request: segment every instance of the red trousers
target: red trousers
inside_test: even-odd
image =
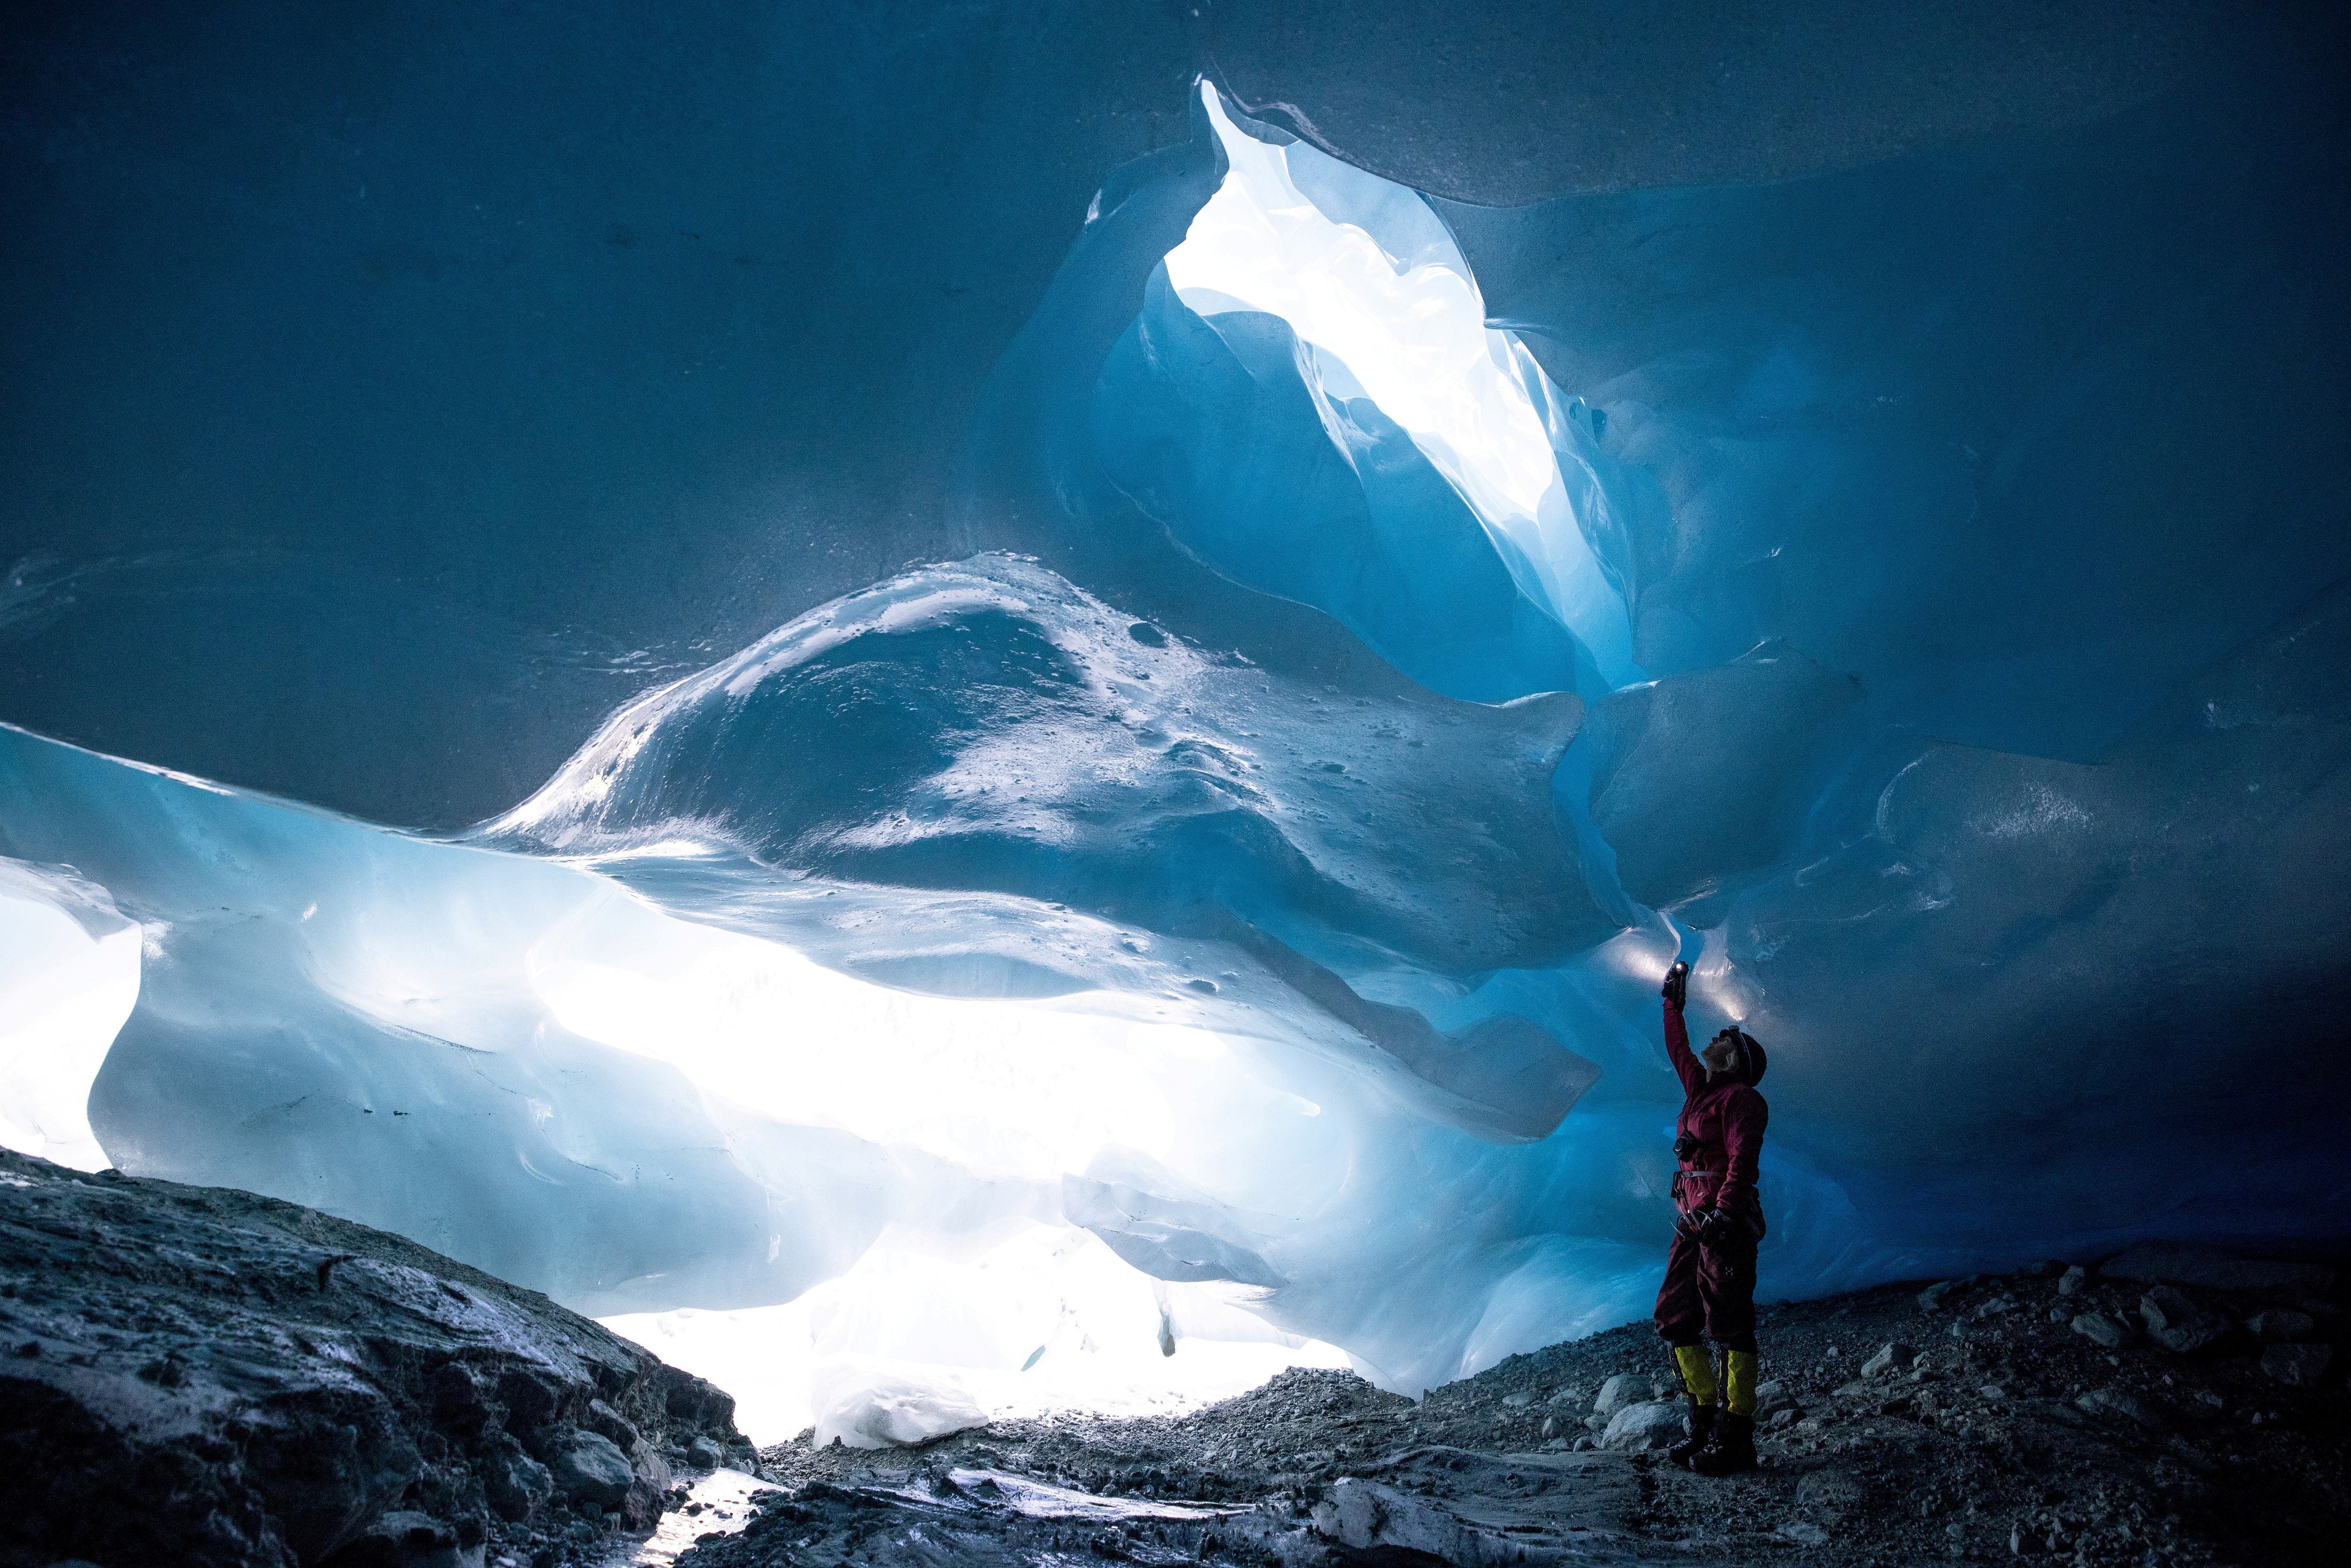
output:
[[[1656,1302],[1656,1333],[1670,1344],[1695,1343],[1703,1336],[1729,1349],[1752,1351],[1756,1348],[1753,1296],[1756,1274],[1757,1238],[1743,1234],[1719,1247],[1703,1247],[1695,1237],[1677,1228],[1668,1255],[1665,1280]]]

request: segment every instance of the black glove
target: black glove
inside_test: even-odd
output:
[[[1694,1218],[1693,1233],[1702,1247],[1720,1248],[1736,1239],[1745,1228],[1740,1219],[1728,1211],[1718,1207],[1702,1211]]]
[[[1679,1012],[1685,1004],[1688,967],[1687,963],[1677,961],[1668,968],[1661,990],[1662,997]]]

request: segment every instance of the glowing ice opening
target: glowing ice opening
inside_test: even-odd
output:
[[[1301,142],[1277,146],[1248,135],[1230,120],[1216,89],[1204,79],[1197,89],[1228,161],[1228,174],[1164,262],[1178,299],[1202,317],[1245,309],[1280,317],[1310,350],[1322,395],[1367,398],[1405,431],[1487,528],[1526,594],[1579,634],[1613,685],[1636,679],[1625,607],[1579,528],[1554,437],[1564,423],[1561,396],[1512,332],[1490,329],[1473,273],[1441,220],[1416,193],[1342,163]],[[1585,506],[1601,504],[1594,486],[1582,486]]]
[[[138,997],[141,936],[139,927],[86,902],[97,889],[77,889],[16,863],[0,861],[0,1145],[88,1172],[106,1169],[110,1163],[89,1125],[87,1104],[91,1085]],[[85,918],[78,919],[64,904],[78,904]]]
[[[714,1099],[777,1121],[838,1128],[884,1147],[922,1184],[921,1156],[939,1161],[938,1187],[890,1223],[851,1268],[781,1306],[614,1315],[602,1322],[736,1394],[743,1429],[765,1444],[813,1426],[827,1439],[829,1407],[871,1387],[917,1391],[914,1403],[1016,1416],[1071,1407],[1126,1415],[1186,1408],[1247,1390],[1290,1365],[1349,1365],[1339,1348],[1278,1332],[1248,1310],[1256,1291],[1226,1283],[1168,1283],[1142,1274],[1060,1213],[1061,1177],[1082,1173],[1105,1150],[1136,1151],[1207,1189],[1252,1163],[1216,1130],[1312,1124],[1318,1107],[1232,1069],[1228,1044],[1206,1030],[1102,1019],[1050,1002],[952,999],[896,991],[824,968],[775,943],[661,916],[614,893],[590,899],[534,946],[530,984],[555,1020],[577,1034],[674,1064]],[[1002,1185],[1003,1199],[989,1215],[956,1199],[974,1177]],[[1293,1184],[1301,1208],[1329,1198],[1311,1177]],[[1346,1167],[1336,1159],[1321,1162],[1332,1184]]]
[[[1280,1333],[1247,1311],[1239,1286],[1157,1282],[1122,1261],[1092,1234],[1064,1227],[1029,1222],[968,1258],[946,1255],[926,1239],[887,1234],[848,1271],[785,1305],[726,1312],[687,1310],[610,1317],[601,1321],[674,1364],[710,1378],[737,1396],[738,1426],[762,1447],[813,1427],[820,1445],[838,1433],[852,1447],[873,1447],[837,1423],[842,1396],[871,1387],[922,1390],[942,1404],[968,1403],[992,1417],[1024,1417],[1072,1409],[1119,1415],[1176,1413],[1244,1392],[1291,1365],[1347,1367],[1350,1359],[1337,1346]]]
[[[835,1127],[889,1148],[918,1151],[986,1179],[1050,1184],[1082,1171],[1106,1148],[1135,1150],[1217,1197],[1239,1198],[1256,1165],[1238,1128],[1298,1127],[1285,1141],[1293,1150],[1310,1143],[1316,1106],[1229,1063],[1226,1040],[1198,1027],[1132,1021],[1087,1011],[1088,994],[1038,1001],[955,998],[897,990],[824,967],[778,943],[665,916],[615,891],[589,899],[536,945],[528,958],[531,985],[547,1009],[566,1030],[604,1044],[665,1061],[734,1106],[784,1124]],[[1291,1183],[1297,1206],[1307,1208],[1329,1197],[1311,1180]]]

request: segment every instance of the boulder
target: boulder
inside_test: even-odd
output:
[[[1652,1380],[1646,1376],[1621,1373],[1609,1377],[1602,1385],[1594,1400],[1592,1413],[1604,1423],[1610,1421],[1621,1409],[1636,1403],[1645,1402],[1652,1397]]]
[[[1774,1380],[1761,1384],[1756,1390],[1755,1418],[1761,1425],[1783,1411],[1792,1413],[1797,1407],[1797,1403],[1783,1381]]]
[[[673,1482],[673,1473],[666,1460],[652,1446],[640,1440],[629,1454],[632,1473],[632,1484],[621,1506],[623,1526],[631,1531],[649,1532],[657,1526],[664,1510],[664,1500]]]
[[[2123,1325],[2106,1314],[2092,1312],[2074,1316],[2071,1324],[2073,1331],[2108,1349],[2119,1349],[2126,1341],[2126,1334]]]
[[[546,1525],[555,1479],[523,1448],[549,1447],[601,1402],[603,1418],[673,1448],[701,1436],[731,1453],[741,1446],[729,1396],[572,1312],[397,1236],[256,1194],[64,1168],[3,1150],[0,1156],[0,1344],[9,1348],[5,1428],[76,1437],[13,1448],[3,1534],[43,1543],[37,1563],[68,1560],[210,1568],[477,1557],[491,1513]],[[656,1490],[624,1460],[620,1489]]]
[[[1313,1508],[1311,1517],[1315,1531],[1358,1552],[1375,1553],[1373,1559],[1474,1564],[1497,1559],[1505,1542],[1486,1536],[1434,1501],[1380,1483],[1344,1476],[1332,1485],[1325,1500]]]
[[[548,1469],[508,1438],[486,1456],[480,1469],[485,1491],[491,1507],[506,1521],[519,1522],[530,1517],[554,1496],[555,1483]]]
[[[1919,1292],[1917,1299],[1921,1309],[1931,1312],[1939,1310],[1948,1297],[1972,1281],[1969,1280],[1947,1280],[1928,1286]]]
[[[565,1402],[562,1391],[552,1384],[544,1372],[534,1365],[507,1367],[499,1375],[496,1386],[496,1398],[506,1408],[505,1425],[507,1430],[517,1434],[530,1432],[555,1419]]]
[[[2058,1281],[2057,1291],[2060,1296],[2068,1298],[2080,1295],[2087,1285],[2087,1270],[2079,1265],[2074,1265],[2066,1269]]]
[[[1918,1354],[1911,1345],[1898,1342],[1888,1342],[1865,1361],[1861,1370],[1863,1377],[1875,1377],[1890,1372],[1907,1368]]]
[[[2150,1340],[2175,1354],[2187,1354],[2201,1349],[2228,1332],[2231,1325],[2228,1320],[2202,1307],[2171,1286],[2159,1284],[2141,1296],[2140,1312]]]
[[[467,1431],[479,1427],[487,1415],[481,1387],[471,1370],[463,1363],[453,1361],[443,1365],[426,1381],[426,1402],[437,1423],[452,1430]]]
[[[2279,1382],[2295,1387],[2316,1387],[2325,1376],[2333,1360],[2333,1347],[2324,1343],[2284,1343],[2272,1345],[2263,1352],[2260,1364],[2263,1373]]]
[[[2265,1345],[2303,1341],[2312,1337],[2316,1325],[2310,1314],[2287,1309],[2272,1308],[2256,1314],[2246,1322],[2246,1328]]]
[[[1667,1448],[1680,1441],[1687,1433],[1686,1405],[1680,1401],[1662,1400],[1627,1406],[1615,1412],[1600,1439],[1600,1448],[1620,1451],[1635,1451]]]
[[[381,1515],[332,1559],[336,1568],[482,1568],[484,1554],[481,1545],[464,1546],[455,1527],[421,1511],[402,1508]]]
[[[2079,1408],[2090,1415],[2125,1421],[2151,1429],[2161,1425],[2161,1418],[2152,1407],[2134,1395],[2119,1388],[2104,1387],[2084,1394],[2075,1402]]]
[[[566,1499],[601,1511],[618,1509],[624,1502],[636,1478],[630,1459],[610,1439],[596,1432],[575,1428],[559,1432],[548,1443],[543,1456],[556,1490]]]
[[[2143,1283],[2166,1283],[2215,1290],[2254,1291],[2299,1289],[2325,1296],[2334,1285],[2335,1270],[2319,1265],[2280,1260],[2249,1260],[2210,1248],[2171,1242],[2140,1242],[2100,1265],[2103,1277]]]
[[[602,1398],[590,1400],[581,1421],[582,1425],[602,1436],[625,1453],[632,1449],[642,1440],[638,1428]]]

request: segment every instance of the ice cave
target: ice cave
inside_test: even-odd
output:
[[[12,1404],[0,1464],[52,1501],[0,1507],[0,1563],[1047,1563],[1080,1549],[1144,1563],[1904,1562],[2063,1552],[2083,1564],[2304,1561],[2291,1519],[2351,1521],[2341,1469],[2351,1170],[2330,1063],[2351,968],[2350,26],[2321,6],[1770,0],[1733,6],[883,0],[317,12],[275,0],[61,7],[10,21],[0,571],[0,1187]],[[1745,1046],[1769,1112],[1750,1278],[1771,1439],[1731,1487],[1604,1515],[1629,1407],[1697,1423],[1707,1396],[1658,1343],[1691,1113],[1659,1028]],[[315,1287],[509,1316],[423,1341],[295,1325],[267,1250]],[[2032,1490],[2035,1377],[2064,1442],[2105,1441],[2159,1501],[2095,1507],[2088,1479]],[[1904,1537],[1861,1530],[1874,1472],[1834,1424],[1980,1476],[1903,1491]],[[1507,1525],[1446,1492],[1481,1453],[1595,1512]],[[2189,1452],[2221,1429],[2319,1468],[2282,1513]],[[1044,1455],[1084,1420],[1192,1439],[1106,1479]],[[141,1454],[154,1525],[122,1525],[53,1464]],[[224,1290],[298,1375],[166,1294]],[[1306,1411],[1413,1437],[1263,1435]],[[264,1439],[333,1390],[337,1437]]]

